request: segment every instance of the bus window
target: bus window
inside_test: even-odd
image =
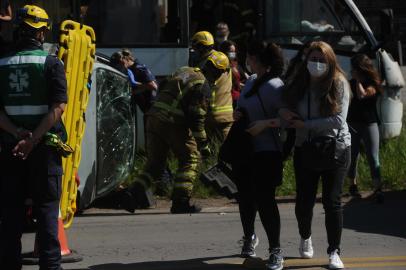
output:
[[[105,47],[114,46],[119,47],[156,46],[160,44],[166,44],[181,45],[187,41],[185,28],[180,27],[185,24],[187,20],[187,11],[183,5],[187,5],[186,1],[168,0],[124,0],[120,1],[112,0],[87,0],[82,2],[80,10],[86,24],[92,26],[95,30],[99,47]]]
[[[265,11],[265,36],[282,45],[286,45],[303,44],[312,40],[322,40],[329,43],[337,50],[349,52],[357,52],[362,51],[367,43],[360,29],[348,11],[342,3],[342,1],[336,0],[271,0],[266,2]]]

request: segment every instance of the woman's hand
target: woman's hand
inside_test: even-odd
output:
[[[294,118],[299,118],[301,117],[297,114],[293,112],[286,108],[281,108],[280,110],[279,108],[278,114],[285,120],[289,121]]]
[[[360,99],[364,99],[362,98],[366,97],[366,92],[360,81],[356,80],[356,91],[357,97]]]
[[[254,136],[256,136],[265,130],[265,129],[275,127],[279,127],[280,125],[280,119],[276,118],[272,119],[270,119],[254,121],[248,129],[245,130],[251,135]]]

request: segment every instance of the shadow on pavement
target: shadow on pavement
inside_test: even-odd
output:
[[[374,201],[366,199],[361,199],[349,201],[344,207],[344,228],[354,230],[359,232],[379,234],[399,237],[406,238],[406,190],[402,191],[385,192],[385,200],[383,204],[379,204]]]
[[[145,269],[152,270],[228,270],[265,269],[266,261],[259,258],[249,259],[244,260],[236,256],[231,256],[227,257],[222,257],[200,258],[187,260],[171,261],[165,261],[145,262],[124,264],[118,263],[105,264],[90,266],[89,268],[73,269],[71,270],[147,270]],[[328,269],[326,264],[310,263],[309,264],[299,265],[285,265],[284,269],[290,270],[301,269]],[[298,259],[296,258],[284,258],[287,259]]]
[[[99,265],[90,266],[89,268],[79,269],[73,269],[76,270],[147,270],[167,270],[171,269],[176,270],[224,270],[241,270],[246,269],[240,264],[235,264],[223,262],[223,263],[220,262],[212,264],[208,263],[208,261],[217,260],[225,260],[229,259],[232,260],[237,257],[216,257],[214,258],[200,258],[187,260],[171,261],[163,261],[145,262],[124,264],[120,263],[103,264]]]

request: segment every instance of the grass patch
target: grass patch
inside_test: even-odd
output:
[[[400,136],[386,141],[381,141],[380,152],[381,173],[384,189],[395,190],[402,190],[406,188],[406,121],[404,117],[402,131]],[[373,189],[373,183],[371,178],[368,164],[365,155],[362,155],[358,164],[358,176],[357,178],[359,187],[363,190],[369,190]]]

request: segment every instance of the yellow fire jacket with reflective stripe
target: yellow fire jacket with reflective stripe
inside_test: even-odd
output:
[[[232,91],[232,75],[231,70],[225,73],[216,81],[214,86],[212,86],[211,101],[208,116],[212,118],[215,122],[222,123],[233,122],[233,111],[231,89]],[[203,67],[207,61],[207,58],[216,50],[210,50],[203,58],[199,64],[199,68],[203,68]]]
[[[157,117],[163,121],[185,126],[191,130],[193,135],[198,142],[206,141],[205,123],[210,97],[210,88],[204,76],[199,68],[182,67],[169,77],[160,86],[158,95],[151,109],[147,114]]]
[[[211,90],[212,92],[210,108],[209,113],[209,117],[212,117],[216,122],[220,123],[233,122],[233,111],[231,90],[232,88],[232,74],[230,70],[227,72],[223,73],[220,77],[215,83]]]

